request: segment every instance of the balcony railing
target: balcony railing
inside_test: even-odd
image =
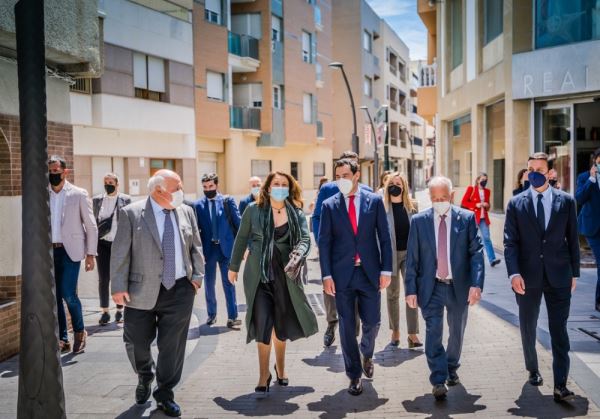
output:
[[[421,67],[419,77],[419,87],[431,87],[436,86],[436,71],[437,65],[434,63],[430,65],[425,65]]]
[[[253,58],[257,60],[259,59],[259,41],[255,38],[248,35],[242,35],[229,32],[228,45],[228,49],[229,53],[242,57],[248,57]]]
[[[231,128],[241,129],[260,130],[261,128],[261,113],[259,108],[240,107],[236,107],[232,106],[230,109],[230,124]]]

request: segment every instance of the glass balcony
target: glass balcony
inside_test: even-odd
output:
[[[242,107],[238,107],[232,106],[230,109],[230,127],[238,129],[261,130],[261,113],[259,108]]]
[[[236,55],[240,57],[247,57],[259,60],[259,40],[248,35],[242,35],[230,32],[229,31],[228,44],[228,50],[230,54]]]

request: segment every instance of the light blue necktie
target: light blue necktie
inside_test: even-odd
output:
[[[176,272],[175,257],[175,237],[173,224],[170,215],[172,210],[162,209],[165,214],[164,229],[162,241],[163,263],[163,270],[162,285],[168,290],[172,288],[175,284],[176,280],[175,276]]]

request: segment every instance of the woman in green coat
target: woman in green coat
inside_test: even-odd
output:
[[[236,237],[229,267],[229,280],[235,284],[245,251],[249,249],[243,276],[244,288],[248,310],[246,315],[247,341],[256,340],[258,347],[260,374],[258,385],[254,391],[263,395],[268,392],[272,378],[269,368],[269,360],[273,341],[276,358],[275,371],[279,385],[289,385],[285,369],[285,357],[286,341],[310,336],[318,332],[317,320],[313,311],[305,296],[302,281],[302,275],[298,275],[293,280],[284,270],[290,261],[291,254],[295,256],[293,260],[304,259],[310,250],[310,237],[306,219],[303,213],[300,187],[292,176],[281,172],[274,172],[267,177],[256,202],[247,207],[243,215],[238,233]]]

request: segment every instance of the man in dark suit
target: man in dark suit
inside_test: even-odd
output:
[[[336,182],[332,181],[322,185],[317,196],[313,213],[311,219],[315,240],[318,244],[319,238],[319,233],[321,218],[322,204],[329,198],[334,196],[340,192]],[[335,340],[335,332],[338,322],[337,310],[335,300],[331,295],[324,294],[324,302],[328,326],[324,335],[324,345],[327,347],[331,346]],[[349,159],[354,161],[359,165],[359,159],[358,154],[352,151],[345,151],[339,159]],[[373,189],[366,185],[359,183],[359,188],[373,193]],[[358,313],[357,315],[357,328],[358,326]]]
[[[507,269],[519,308],[520,329],[526,367],[529,372],[529,382],[537,387],[544,383],[538,368],[537,352],[535,348],[537,323],[542,296],[546,302],[553,353],[554,399],[559,402],[572,399],[574,395],[566,386],[570,363],[569,356],[570,345],[567,329],[571,296],[580,273],[580,260],[575,201],[571,196],[551,187],[548,182],[549,163],[546,153],[535,153],[529,159],[528,164],[530,188],[511,199],[507,207],[504,234],[505,257]]]
[[[205,285],[205,296],[207,304],[208,318],[206,324],[210,326],[216,323],[217,309],[217,303],[215,290],[216,284],[216,270],[218,265],[220,270],[223,288],[225,293],[228,316],[227,327],[232,328],[242,325],[238,315],[235,286],[228,281],[227,272],[235,237],[239,228],[241,218],[235,201],[232,197],[221,195],[218,191],[218,177],[215,172],[202,176],[202,183],[205,196],[195,203],[195,208],[206,262]]]
[[[249,195],[240,200],[239,209],[240,216],[242,216],[245,210],[250,203],[254,202],[260,193],[261,185],[262,187],[262,182],[260,178],[256,176],[254,176],[249,179],[249,186],[251,191]]]
[[[320,263],[323,280],[324,293],[335,297],[340,323],[340,336],[345,365],[346,374],[350,379],[349,394],[354,395],[362,394],[362,371],[370,379],[373,375],[374,368],[372,359],[374,351],[375,340],[380,326],[381,308],[381,290],[387,288],[391,282],[392,260],[392,247],[387,217],[381,196],[359,188],[358,181],[360,174],[357,162],[349,159],[342,159],[335,163],[336,181],[340,192],[323,203],[319,240]],[[356,335],[356,306],[362,323],[362,337],[359,351]]]
[[[448,391],[446,384],[453,386],[459,384],[458,371],[468,313],[468,306],[479,302],[484,281],[484,264],[481,240],[479,236],[474,213],[452,205],[453,191],[450,179],[440,176],[430,179],[429,187],[433,208],[413,216],[408,240],[405,284],[407,304],[414,309],[419,305],[427,327],[425,346],[425,352],[430,370],[430,382],[433,386],[432,393],[437,400],[444,400]],[[446,309],[449,332],[448,344],[446,350],[442,344],[444,309]]]
[[[597,269],[597,283],[595,297],[595,309],[600,312],[600,147],[593,152],[591,169],[579,175],[577,181],[576,200],[580,209],[578,219],[579,232],[586,237],[587,241],[595,256]]]

